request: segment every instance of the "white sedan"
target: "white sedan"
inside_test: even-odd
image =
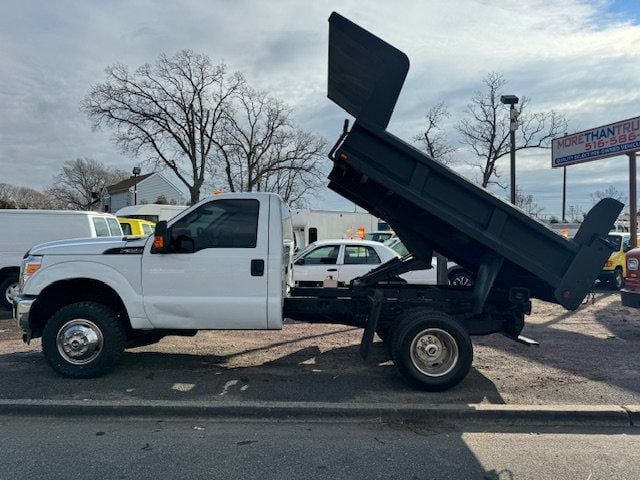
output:
[[[395,251],[379,242],[362,240],[326,240],[312,243],[295,257],[293,272],[295,285],[301,287],[309,287],[322,285],[323,281],[330,277],[338,282],[339,286],[348,285],[351,280],[363,275],[381,264],[399,256]],[[434,256],[431,269],[412,271],[399,276],[408,283],[415,284],[436,284],[436,260]]]

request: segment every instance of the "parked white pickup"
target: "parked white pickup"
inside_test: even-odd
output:
[[[43,352],[50,365],[60,373],[73,377],[91,377],[110,370],[128,341],[148,342],[156,340],[168,332],[189,334],[198,329],[278,329],[282,327],[284,299],[291,285],[291,264],[293,249],[293,236],[289,210],[278,195],[264,193],[224,194],[202,201],[171,220],[163,236],[132,240],[118,238],[65,241],[44,244],[32,248],[22,264],[22,293],[15,303],[16,316],[28,338],[42,336]]]

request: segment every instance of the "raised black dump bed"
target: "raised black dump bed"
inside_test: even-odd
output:
[[[535,343],[521,336],[525,316],[531,309],[530,296],[558,303],[569,309],[577,308],[593,285],[611,250],[605,238],[624,205],[612,199],[604,199],[591,210],[573,240],[561,237],[518,209],[472,183],[386,131],[387,126],[409,67],[406,55],[338,14],[330,16],[328,97],[356,118],[352,128],[347,128],[329,155],[335,164],[330,174],[330,188],[388,222],[413,254],[394,260],[353,281],[348,288],[320,289],[296,289],[285,303],[285,316],[300,320],[341,323],[365,327],[360,351],[366,356],[375,332],[388,344],[392,359],[406,379],[419,388],[430,390],[443,390],[461,382],[470,368],[474,351],[469,336],[501,332],[524,343]],[[398,274],[430,265],[434,250],[475,273],[474,288],[404,285],[395,283]]]
[[[356,118],[354,125],[340,140],[330,155],[335,164],[330,176],[330,188],[388,222],[412,253],[417,257],[431,258],[433,250],[477,273],[484,264],[487,271],[496,273],[495,283],[500,286],[527,288],[533,297],[560,304],[572,310],[578,307],[590,289],[611,252],[605,238],[624,205],[612,199],[604,199],[591,210],[573,240],[562,237],[508,203],[469,181],[386,131],[388,123],[409,67],[406,55],[338,14],[330,16],[328,97]]]

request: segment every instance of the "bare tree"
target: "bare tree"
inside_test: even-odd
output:
[[[606,189],[602,190],[598,190],[594,192],[590,193],[590,197],[594,205],[604,198],[612,198],[617,200],[623,203],[627,203],[627,197],[615,187],[613,185],[609,185]]]
[[[245,85],[236,91],[233,97],[233,109],[229,109],[225,118],[222,137],[216,141],[220,152],[219,161],[211,165],[213,174],[223,170],[227,188],[231,191],[270,191],[278,193],[288,202],[300,204],[304,196],[321,185],[320,165],[326,149],[326,143],[324,139],[296,127],[290,117],[291,112],[286,105],[262,92],[258,92]]]
[[[64,162],[61,170],[55,177],[55,182],[47,191],[47,195],[53,199],[63,208],[71,209],[88,210],[99,201],[99,195],[104,187],[118,182],[128,177],[126,172],[105,165],[91,158],[79,158]]]
[[[36,209],[49,209],[56,208],[56,204],[54,200],[50,198],[45,194],[34,189],[22,186],[18,187],[4,183],[0,183],[0,208]]]
[[[534,201],[533,195],[527,194],[519,188],[516,188],[515,205],[518,207],[529,215],[536,218],[543,212],[545,208]]]
[[[577,206],[573,205],[572,205],[568,207],[567,217],[571,223],[580,223],[583,221],[585,213],[583,209]]]
[[[414,139],[431,158],[446,165],[453,163],[453,159],[452,155],[456,149],[446,141],[446,137],[442,131],[442,124],[446,119],[450,118],[450,114],[446,105],[443,101],[432,106],[425,116],[426,124],[423,132],[416,136]]]
[[[162,54],[154,65],[144,64],[131,74],[125,65],[116,64],[105,69],[107,80],[94,86],[81,103],[81,108],[93,122],[94,129],[106,126],[113,129],[113,141],[124,151],[171,170],[189,190],[192,204],[199,200],[200,190],[204,182],[208,163],[216,154],[216,139],[220,144],[221,121],[228,107],[229,97],[246,82],[240,74],[227,75],[225,64],[213,65],[207,56],[184,50],[171,57]]]
[[[478,159],[468,163],[480,169],[482,177],[481,183],[483,187],[494,184],[505,187],[499,183],[500,176],[495,163],[510,152],[509,135],[509,109],[499,101],[506,82],[501,74],[493,72],[487,75],[483,81],[486,91],[476,91],[465,111],[466,116],[457,127],[462,136],[462,141],[470,147]],[[516,134],[516,151],[534,148],[550,148],[551,139],[565,133],[567,124],[564,117],[553,110],[547,113],[528,113],[529,98],[522,96],[516,109],[518,114],[518,130]]]

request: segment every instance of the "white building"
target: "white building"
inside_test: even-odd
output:
[[[159,203],[158,199],[163,196],[167,203],[177,205],[184,205],[186,202],[185,196],[181,190],[159,173],[150,173],[150,174],[134,176],[117,183],[104,188],[101,195],[101,210],[105,212],[115,212],[124,207],[136,205]]]

